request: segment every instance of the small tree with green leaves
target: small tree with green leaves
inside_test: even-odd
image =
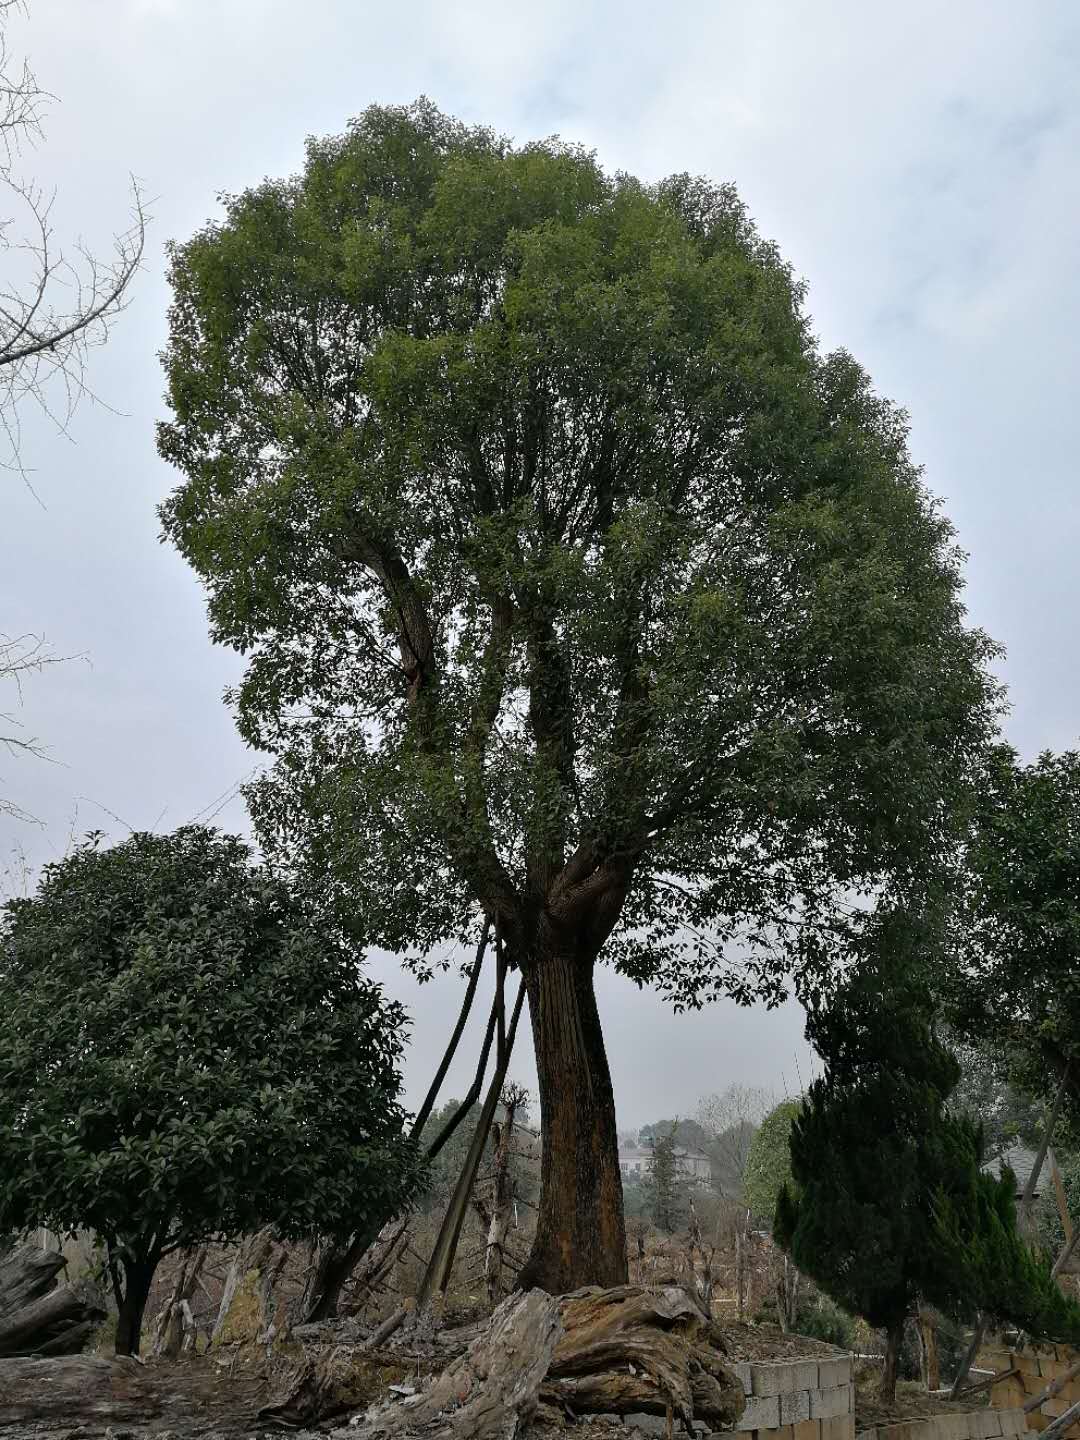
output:
[[[89,1229],[101,1240],[118,1310],[116,1351],[137,1354],[146,1300],[156,1267],[164,1255],[214,1237],[222,1241],[271,1223],[284,1236],[349,1235],[366,1214],[403,1200],[418,1180],[414,1149],[403,1140],[398,1068],[405,1018],[361,972],[361,955],[267,869],[253,868],[241,840],[191,826],[164,837],[141,833],[108,850],[91,841],[46,870],[34,897],[9,901],[0,920],[0,1232],[44,1225],[58,1232]]]
[[[744,1186],[746,1204],[754,1217],[772,1219],[780,1192],[791,1179],[790,1137],[794,1122],[801,1109],[800,1100],[785,1100],[774,1107],[761,1123],[751,1141],[746,1164]]]
[[[1019,1323],[1035,1337],[1067,1339],[1080,1334],[1080,1310],[1059,1291],[1046,1264],[1028,1252],[1016,1229],[1015,1181],[1008,1171],[999,1179],[983,1171],[984,1146],[981,1128],[966,1116],[948,1114],[945,1105],[959,1078],[958,1063],[933,1032],[934,1005],[921,968],[936,935],[927,926],[899,912],[876,915],[853,975],[831,1002],[811,1009],[806,1032],[823,1060],[825,1073],[810,1086],[804,1106],[792,1123],[790,1142],[792,1183],[781,1188],[776,1211],[775,1233],[800,1268],[840,1304],[887,1332],[882,1397],[892,1400],[905,1321],[920,1298],[961,1320],[977,1310]]]

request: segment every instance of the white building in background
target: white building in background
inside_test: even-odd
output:
[[[677,1173],[700,1184],[708,1184],[711,1179],[711,1162],[705,1153],[694,1148],[676,1146],[674,1150]],[[619,1152],[619,1167],[624,1180],[642,1180],[647,1173],[653,1152],[651,1145],[620,1145]]]

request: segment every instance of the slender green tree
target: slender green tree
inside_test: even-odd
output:
[[[162,512],[165,531],[206,583],[214,639],[248,654],[248,671],[234,698],[242,734],[277,760],[248,796],[262,845],[299,868],[376,942],[413,963],[492,920],[507,964],[525,977],[533,1033],[544,1139],[537,1239],[521,1280],[557,1292],[626,1278],[614,1101],[593,977],[601,962],[687,1006],[721,994],[778,999],[796,954],[812,991],[853,891],[906,886],[949,840],[954,808],[995,710],[985,638],[963,627],[959,552],[905,449],[906,418],[877,395],[850,356],[818,354],[798,284],[774,247],[759,237],[732,189],[678,175],[653,186],[604,172],[590,153],[555,141],[521,147],[420,104],[367,110],[341,137],[309,142],[303,174],[228,198],[222,218],[172,250],[173,305],[165,360],[172,417],[160,430],[160,452],[184,477]]]
[[[851,977],[829,1002],[810,1010],[807,1033],[824,1062],[824,1075],[812,1083],[790,1130],[791,1182],[780,1189],[774,1231],[797,1265],[839,1304],[887,1332],[882,1398],[893,1399],[904,1324],[920,1299],[963,1322],[977,1311],[1022,1325],[1034,1337],[1068,1340],[1080,1335],[1080,1308],[1063,1297],[1046,1264],[1029,1251],[1017,1231],[1014,1176],[1007,1169],[1000,1179],[982,1170],[985,1149],[981,1127],[967,1115],[948,1113],[947,1102],[959,1079],[959,1064],[933,1031],[934,1001],[926,981],[928,953],[939,940],[938,932],[900,912],[884,910],[876,914]]]
[[[750,1141],[745,1172],[744,1189],[746,1203],[753,1216],[770,1219],[774,1215],[780,1191],[791,1181],[790,1141],[793,1124],[801,1109],[801,1100],[785,1100],[773,1108],[763,1120]]]
[[[172,1252],[212,1238],[226,1240],[272,1223],[284,1237],[348,1236],[359,1215],[381,1213],[406,1199],[419,1178],[414,1148],[403,1139],[398,1067],[405,1015],[360,973],[362,955],[270,872],[252,867],[243,842],[197,826],[166,836],[139,834],[108,850],[89,843],[46,869],[36,895],[7,903],[0,921],[0,1233],[44,1225],[55,1231],[91,1230],[102,1242],[118,1309],[117,1352],[137,1354],[146,1300],[158,1261]]]
[[[645,1207],[652,1221],[660,1229],[671,1235],[679,1227],[685,1217],[686,1205],[686,1185],[678,1170],[674,1133],[673,1129],[652,1139],[652,1151],[642,1185]]]

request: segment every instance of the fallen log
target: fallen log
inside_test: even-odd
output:
[[[105,1318],[105,1310],[98,1296],[88,1287],[57,1284],[57,1278],[66,1265],[64,1257],[56,1252],[24,1243],[0,1257],[0,1357],[77,1354],[94,1328]]]
[[[153,1417],[159,1408],[145,1392],[141,1369],[137,1361],[126,1357],[109,1360],[98,1357],[78,1355],[59,1359],[13,1358],[0,1360],[0,1426],[56,1420],[87,1422],[142,1421]]]

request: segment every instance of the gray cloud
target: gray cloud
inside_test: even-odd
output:
[[[670,5],[404,1],[396,7],[318,0],[40,0],[12,34],[60,102],[48,118],[46,143],[25,156],[25,169],[56,194],[57,230],[103,248],[125,221],[127,172],[136,172],[156,201],[146,273],[108,348],[95,355],[94,387],[109,405],[83,408],[67,441],[30,415],[24,447],[43,509],[15,477],[0,478],[0,627],[45,632],[60,650],[89,656],[33,681],[21,716],[61,763],[2,762],[0,784],[45,823],[38,831],[0,821],[0,858],[21,846],[33,865],[64,850],[72,827],[124,831],[99,805],[133,826],[176,825],[226,798],[256,761],[239,743],[220,697],[239,662],[209,645],[198,586],[175,555],[158,545],[154,507],[173,482],[153,451],[153,422],[163,411],[157,353],[165,334],[162,246],[214,214],[214,195],[298,168],[305,134],[334,131],[371,101],[406,101],[425,91],[448,111],[524,138],[557,132],[596,148],[607,165],[651,177],[682,168],[736,181],[759,224],[810,282],[810,307],[824,345],[851,348],[885,392],[911,409],[913,448],[968,548],[971,616],[1009,647],[1001,669],[1013,692],[1009,734],[1025,752],[1074,743],[1078,410],[1075,398],[1080,198],[1080,12],[1066,0],[975,0],[885,8],[844,0],[688,0]],[[795,1088],[808,1063],[797,1009],[739,1011],[729,1004],[679,1018],[612,975],[601,986],[622,1123],[690,1109],[699,1093],[738,1079]],[[377,967],[415,1013],[410,1091],[417,1092],[455,996],[452,982],[418,989],[385,960]],[[243,807],[231,799],[216,818],[243,829]]]

